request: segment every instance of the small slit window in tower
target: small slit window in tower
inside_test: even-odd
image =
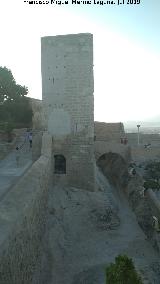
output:
[[[64,156],[62,155],[55,155],[54,158],[54,165],[55,163],[54,169],[54,173],[57,174],[66,174],[66,160]]]

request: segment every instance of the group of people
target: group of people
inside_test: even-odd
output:
[[[17,168],[19,166],[20,154],[19,150],[23,147],[26,142],[28,141],[29,143],[30,148],[32,148],[32,132],[27,129],[26,135],[25,139],[24,144],[20,145],[22,146],[17,146],[16,149],[16,160]]]
[[[30,146],[31,149],[32,147],[32,132],[27,132],[27,138],[29,142]]]
[[[126,138],[121,138],[120,140],[121,144],[127,145],[126,144],[128,143],[128,139],[125,137]]]
[[[145,150],[146,149],[150,149],[151,147],[151,143],[148,143],[144,145]]]

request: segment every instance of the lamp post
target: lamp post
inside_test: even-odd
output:
[[[137,125],[138,131],[138,147],[139,145],[139,131],[140,125]]]

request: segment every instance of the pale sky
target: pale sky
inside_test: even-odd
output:
[[[59,34],[80,33],[86,32],[93,33],[94,41],[94,86],[95,108],[95,120],[110,122],[133,120],[142,120],[149,119],[160,114],[160,4],[160,0],[141,0],[141,4],[126,4],[128,0],[124,0],[124,5],[117,5],[118,0],[115,0],[116,5],[105,5],[101,6],[97,4],[87,5],[63,5],[59,6],[50,3],[50,0],[48,5],[30,5],[22,0],[0,0],[0,66],[5,66],[11,70],[18,84],[27,86],[29,90],[29,96],[42,99],[41,86],[41,43],[40,38],[43,36],[54,36]]]

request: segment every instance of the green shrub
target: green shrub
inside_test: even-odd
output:
[[[15,125],[20,123],[25,124],[25,127],[30,127],[32,123],[32,109],[30,103],[30,99],[26,97],[28,93],[28,88],[24,86],[17,84],[12,74],[11,70],[5,67],[0,67],[0,122],[1,124],[7,122],[13,122]]]
[[[146,189],[150,189],[148,188],[152,189],[156,189],[159,190],[160,188],[160,186],[158,182],[154,180],[150,179],[148,179],[148,180],[144,182],[144,188]]]
[[[153,162],[151,163],[150,163],[145,167],[146,173],[145,175],[149,178],[152,179],[158,179],[156,180],[160,179],[160,162]]]
[[[128,258],[128,256],[124,255],[118,255],[115,259],[115,263],[111,263],[106,269],[106,284],[143,284],[141,278],[136,271],[133,263],[132,259]]]

